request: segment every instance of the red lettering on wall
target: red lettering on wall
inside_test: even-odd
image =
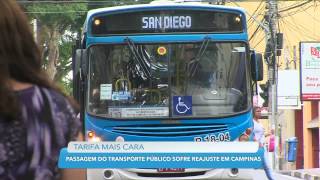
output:
[[[310,51],[311,49],[311,55],[313,56],[317,56],[315,57],[320,58],[320,52],[317,48],[313,47],[311,47]]]

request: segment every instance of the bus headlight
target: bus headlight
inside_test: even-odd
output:
[[[102,141],[100,137],[96,136],[95,132],[93,131],[88,131],[87,133],[88,141],[91,142],[101,142]]]

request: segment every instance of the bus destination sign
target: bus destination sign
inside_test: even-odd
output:
[[[150,34],[173,33],[228,33],[243,32],[244,28],[244,22],[242,15],[238,12],[205,11],[184,9],[177,9],[175,10],[162,10],[131,12],[127,12],[115,14],[108,14],[96,16],[91,19],[92,25],[89,33],[95,36],[115,35],[130,34]]]
[[[142,22],[143,24],[142,29],[190,29],[192,24],[192,20],[191,16],[156,16],[154,17],[142,17]]]

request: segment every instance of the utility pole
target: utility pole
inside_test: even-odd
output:
[[[269,102],[268,106],[269,108],[269,112],[272,111],[269,114],[269,129],[274,128],[275,128],[275,137],[277,137],[281,134],[279,134],[277,118],[277,63],[276,59],[277,53],[277,35],[276,37],[277,30],[277,26],[276,26],[278,18],[278,13],[277,0],[267,0],[266,3],[266,9],[265,18],[269,28],[269,32],[268,34],[266,47],[265,54],[266,61],[268,62],[268,70]],[[278,166],[278,160],[276,157],[276,153],[278,152],[278,148],[279,147],[275,146],[276,148],[273,154],[272,159],[273,169],[279,169]]]

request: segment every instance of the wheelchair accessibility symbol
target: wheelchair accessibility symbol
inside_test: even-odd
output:
[[[177,115],[183,116],[184,115],[192,115],[192,96],[173,96],[173,102],[174,114]]]

